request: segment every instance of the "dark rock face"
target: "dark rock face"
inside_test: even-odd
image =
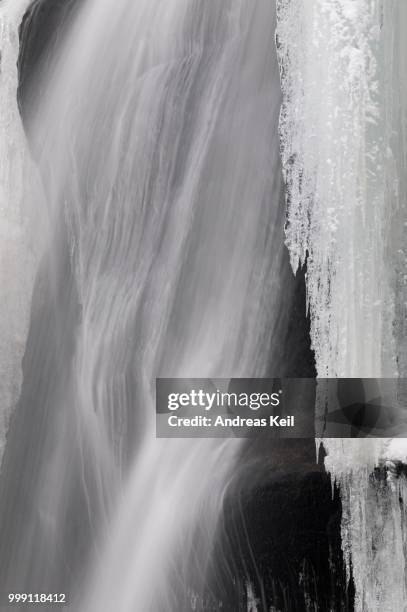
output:
[[[286,342],[286,354],[285,361],[287,369],[286,377],[294,378],[313,378],[317,376],[314,356],[314,352],[311,348],[310,335],[310,318],[306,311],[306,288],[305,284],[306,268],[306,263],[302,268],[297,271],[294,281],[294,298],[291,309]],[[288,260],[288,249],[286,251]]]
[[[315,460],[315,440],[285,440],[271,447],[248,441],[242,453],[238,474],[227,495],[212,562],[208,589],[202,609],[234,612],[247,609],[247,584],[251,583],[259,610],[267,612],[271,609],[288,611],[329,610],[347,611],[353,609],[353,586],[347,588],[340,546],[340,527],[341,505],[337,490],[332,500],[330,479]],[[30,511],[29,486],[16,486],[16,482],[29,483],[41,455],[41,421],[53,418],[57,424],[58,415],[49,414],[52,395],[43,383],[64,376],[64,366],[73,350],[71,334],[77,323],[78,312],[75,308],[75,290],[63,225],[59,232],[60,248],[65,250],[65,268],[49,279],[54,272],[45,261],[38,275],[34,299],[31,330],[24,362],[25,389],[36,387],[46,392],[44,397],[27,397],[24,390],[10,430],[10,443],[5,459],[0,512],[10,521],[8,508],[20,508],[19,521],[23,521]],[[23,120],[42,93],[39,76],[52,57],[52,48],[60,40],[68,23],[83,0],[35,0],[25,17],[20,32],[21,38],[19,102]],[[92,519],[86,524],[85,500],[74,495],[70,501],[67,489],[66,528],[55,544],[60,552],[54,558],[54,567],[65,568],[65,575],[52,572],[51,561],[48,574],[34,576],[32,585],[25,582],[24,571],[19,577],[2,574],[1,580],[15,590],[49,588],[50,583],[61,588],[63,582],[75,582],[75,573],[88,555],[86,534],[90,532]],[[310,346],[309,327],[305,302],[305,269],[291,276],[294,300],[291,305],[285,348],[285,371],[276,372],[274,363],[269,364],[269,376],[316,377],[314,356]],[[26,551],[19,541],[18,529],[8,530],[6,525],[0,534],[0,553],[18,565],[25,556],[28,564],[34,564],[39,549]],[[48,345],[42,360],[45,370],[34,367],[39,361],[36,336],[47,328]],[[27,425],[34,416],[39,430],[36,434]],[[48,550],[38,536],[38,546],[45,556]],[[186,599],[181,611],[190,609]],[[21,444],[26,448],[26,454],[20,454]],[[286,264],[288,270],[289,260],[287,251]]]
[[[223,565],[217,572],[218,587],[223,576],[222,588],[228,585],[227,601],[236,601],[226,610],[247,610],[236,599],[233,584],[226,577],[232,573],[240,584],[242,591],[247,592],[247,582],[251,583],[258,610],[267,611],[271,609],[300,612],[304,610],[351,610],[353,606],[353,588],[346,589],[340,546],[340,525],[341,507],[338,490],[332,500],[328,476],[314,470],[289,473],[285,470],[275,471],[266,485],[247,492],[241,491],[237,499],[232,500],[225,510],[223,548]]]
[[[19,86],[18,94],[21,113],[24,121],[29,110],[42,93],[41,80],[41,73],[48,68],[52,59],[52,49],[63,38],[65,30],[71,19],[75,16],[75,12],[82,4],[84,0],[34,0],[25,15],[20,28]]]

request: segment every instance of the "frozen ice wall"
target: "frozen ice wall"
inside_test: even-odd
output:
[[[407,603],[406,588],[406,558],[405,553],[407,545],[406,523],[407,515],[406,509],[407,491],[405,478],[398,478],[393,480],[382,471],[374,474],[374,465],[380,462],[379,454],[371,453],[370,460],[366,461],[366,447],[363,443],[376,442],[357,439],[349,440],[336,440],[328,444],[328,455],[325,465],[340,486],[342,501],[342,545],[348,576],[352,573],[355,586],[355,610],[362,612],[392,612],[396,610],[405,611]]]
[[[0,284],[1,288],[0,297],[0,460],[3,453],[8,420],[12,409],[18,398],[22,375],[21,364],[26,338],[33,280],[33,256],[27,235],[28,219],[25,208],[26,197],[24,187],[26,174],[31,171],[26,143],[17,104],[17,62],[19,46],[18,28],[24,11],[30,0],[23,1],[0,2]]]
[[[406,88],[405,83],[407,8],[404,2],[376,0],[277,0],[278,22],[276,37],[284,99],[280,119],[281,150],[287,197],[286,242],[290,252],[293,269],[307,261],[307,297],[311,318],[311,333],[319,377],[396,377],[406,375],[406,147]],[[329,440],[324,443],[328,453],[325,465],[340,486],[343,506],[342,535],[344,553],[349,572],[352,565],[356,591],[356,610],[406,610],[405,553],[405,481],[393,482],[373,470],[385,455],[395,459],[406,454],[399,442],[368,440]],[[397,400],[403,404],[406,394],[400,381]]]
[[[405,154],[399,159],[400,148],[404,147],[398,110],[399,92],[390,86],[401,58],[396,54],[396,25],[403,10],[399,3],[376,0],[311,0],[307,2],[279,0],[277,38],[284,98],[280,121],[282,158],[287,190],[288,211],[286,233],[294,270],[307,259],[308,275],[308,300],[311,313],[313,344],[320,376],[397,376],[396,346],[399,342],[392,334],[396,308],[396,280],[393,273],[395,258],[401,264],[399,221],[405,217],[404,186],[399,183],[400,162],[405,165]]]

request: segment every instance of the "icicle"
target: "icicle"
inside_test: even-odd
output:
[[[281,151],[287,195],[286,241],[294,270],[307,260],[307,299],[311,320],[311,335],[319,377],[386,377],[405,376],[407,371],[406,332],[407,279],[406,210],[406,141],[407,95],[404,74],[407,40],[405,34],[407,11],[405,4],[375,0],[277,0],[278,18],[276,41],[279,57],[283,99],[280,121]],[[348,578],[352,572],[356,590],[356,611],[384,611],[405,610],[407,606],[405,575],[405,508],[404,504],[405,480],[395,483],[385,478],[383,469],[374,471],[392,447],[385,440],[324,440],[328,455],[324,461],[333,481],[339,485],[342,499],[342,543]],[[317,409],[321,416],[324,407],[322,390]],[[405,397],[405,388],[399,384],[398,401]]]
[[[276,38],[280,64],[283,98],[280,122],[281,150],[287,197],[286,243],[289,248],[293,270],[307,260],[307,293],[311,317],[311,333],[319,376],[397,376],[395,343],[392,326],[396,307],[393,256],[389,261],[387,252],[396,253],[391,214],[397,203],[393,125],[395,111],[388,93],[387,76],[393,65],[393,2],[383,4],[380,0],[311,0],[301,3],[290,0],[277,0],[278,24]]]

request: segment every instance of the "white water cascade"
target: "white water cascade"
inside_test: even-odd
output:
[[[32,330],[37,342],[32,363],[28,355],[26,395],[44,396],[42,445],[36,460],[35,485],[27,484],[33,509],[20,528],[14,563],[21,575],[7,577],[8,583],[43,584],[67,584],[66,565],[57,566],[71,505],[83,508],[89,545],[78,566],[88,568],[72,577],[72,610],[87,612],[180,610],[201,598],[219,516],[241,444],[238,440],[158,440],[154,430],[154,379],[158,376],[241,377],[264,376],[271,355],[281,365],[286,313],[291,274],[285,256],[277,132],[280,99],[273,33],[275,8],[267,1],[227,0],[215,3],[186,0],[88,0],[81,8],[51,73],[46,76],[40,107],[29,119],[45,193],[43,209],[54,232],[45,261],[58,307],[51,315],[57,319],[55,338],[52,318]],[[58,376],[41,373],[45,366],[34,357],[49,354],[48,342],[58,347],[49,368],[60,367]],[[188,603],[182,600],[185,583],[194,585]],[[81,549],[82,541],[72,542],[73,556]],[[68,244],[69,260],[65,261],[64,235]],[[39,382],[31,383],[39,370]],[[36,562],[29,561],[35,549]]]
[[[287,189],[287,211],[286,239],[293,268],[307,261],[307,296],[311,319],[311,335],[319,377],[389,377],[406,376],[407,267],[406,230],[407,220],[406,161],[407,91],[405,75],[407,51],[407,7],[405,3],[379,0],[278,0],[277,45],[280,63],[283,97],[280,125],[283,168]],[[406,577],[405,481],[401,480],[393,486],[370,476],[383,457],[390,456],[393,460],[405,458],[406,442],[359,440],[326,440],[326,466],[340,486],[343,506],[342,533],[343,547],[348,570],[352,567],[356,590],[356,608],[359,612],[407,610]],[[405,388],[401,381],[397,398],[405,405]]]

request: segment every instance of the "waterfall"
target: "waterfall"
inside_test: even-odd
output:
[[[311,338],[319,377],[401,377],[393,400],[405,404],[407,275],[406,212],[407,4],[393,0],[305,0],[242,0],[84,0],[54,45],[31,86],[35,92],[23,108],[27,141],[17,105],[19,26],[30,1],[0,1],[0,275],[2,296],[0,303],[0,540],[2,592],[67,592],[69,608],[81,612],[172,612],[224,608],[213,575],[219,565],[226,568],[240,604],[253,611],[270,605],[259,576],[240,576],[238,585],[219,536],[231,496],[268,478],[271,462],[262,464],[262,447],[236,439],[156,439],[154,382],[157,377],[282,377],[291,367],[294,348],[290,346],[296,297],[293,274],[306,262],[307,305],[311,324]],[[407,446],[403,440],[330,440],[324,440],[325,466],[340,489],[342,504],[342,547],[348,582],[354,579],[356,612],[407,610],[406,563],[406,479],[393,473],[398,460],[407,460]],[[300,581],[307,607],[313,605],[305,559]],[[324,385],[317,386],[317,403],[324,403]],[[286,224],[283,198],[286,189]]]
[[[278,68],[273,36],[275,9],[269,1],[228,0],[212,3],[191,0],[89,1],[83,4],[41,85],[43,94],[27,120],[44,191],[40,206],[50,232],[38,274],[25,360],[25,376],[15,428],[11,433],[3,490],[12,490],[22,514],[3,538],[13,556],[3,581],[11,588],[66,590],[71,585],[71,609],[87,611],[172,610],[188,609],[193,600],[203,607],[215,533],[227,490],[235,472],[242,440],[156,440],[154,426],[154,379],[158,377],[264,377],[271,360],[282,371],[292,280],[283,243],[283,212],[277,132],[280,97]],[[14,448],[25,433],[31,474]],[[31,506],[25,505],[12,485],[19,473]],[[30,433],[41,423],[38,443]],[[185,602],[185,585],[190,585],[190,602]]]
[[[0,238],[0,283],[1,287],[0,310],[0,463],[4,451],[5,441],[10,416],[19,396],[22,379],[21,362],[26,341],[35,266],[35,246],[33,242],[32,221],[33,211],[29,207],[25,190],[27,176],[34,178],[18,108],[16,95],[18,82],[17,63],[19,49],[18,28],[25,9],[29,2],[28,0],[17,2],[1,2],[0,7]]]
[[[319,377],[402,377],[406,375],[406,223],[406,135],[407,101],[405,78],[407,10],[404,3],[378,0],[313,0],[303,3],[292,0],[277,0],[277,39],[283,95],[280,126],[283,169],[287,192],[286,243],[290,250],[293,269],[307,260],[307,298],[311,319],[311,335]],[[352,564],[357,610],[403,610],[407,607],[405,561],[405,480],[393,487],[371,474],[382,457],[394,456],[395,442],[368,440],[326,440],[324,444],[328,453],[325,464],[340,486],[343,509],[342,528],[344,552],[349,571]],[[400,381],[398,399],[405,403],[405,387]],[[404,443],[398,457],[406,457]]]

